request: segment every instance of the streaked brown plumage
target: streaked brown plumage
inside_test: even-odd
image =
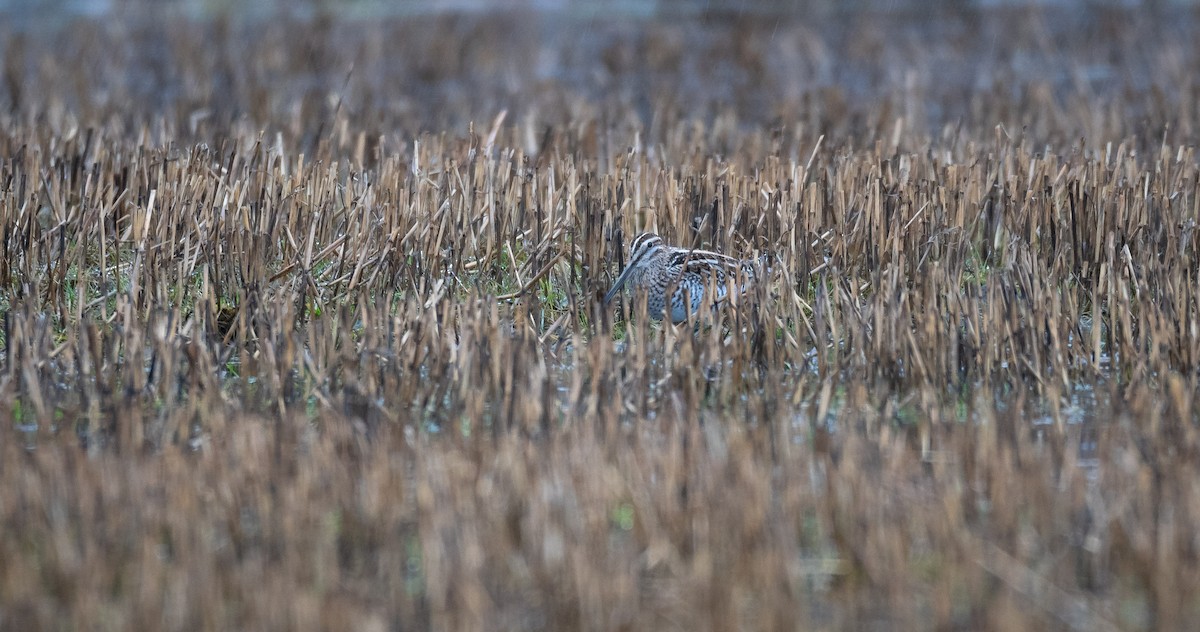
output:
[[[603,299],[607,306],[626,283],[647,292],[649,317],[660,320],[669,304],[672,323],[685,322],[689,313],[696,313],[704,304],[717,305],[728,298],[731,287],[742,294],[759,273],[759,262],[738,259],[711,251],[686,249],[667,246],[660,237],[652,233],[642,233],[633,240],[629,263]]]

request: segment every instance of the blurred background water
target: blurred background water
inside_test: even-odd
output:
[[[665,0],[590,2],[578,0],[261,0],[0,0],[0,54],[9,69],[0,86],[0,108],[20,102],[19,94],[81,114],[97,103],[127,116],[173,110],[181,98],[192,111],[242,116],[258,110],[237,98],[230,86],[238,72],[271,74],[292,63],[303,69],[288,86],[275,86],[271,96],[281,111],[306,99],[390,114],[377,121],[379,132],[452,129],[508,111],[515,116],[550,110],[549,101],[580,98],[630,113],[649,128],[659,112],[677,108],[706,120],[728,110],[743,124],[760,125],[795,119],[812,99],[839,98],[852,118],[857,103],[896,103],[907,123],[932,134],[979,115],[976,100],[1048,95],[1057,103],[1138,98],[1122,111],[1155,128],[1164,105],[1191,103],[1191,75],[1180,70],[1194,53],[1198,0]],[[185,32],[195,53],[212,57],[213,77],[182,74],[171,56]],[[305,33],[308,54],[292,60],[278,57],[297,33]],[[60,61],[71,56],[96,62],[77,77]],[[384,98],[378,86],[404,85],[406,99]],[[264,113],[260,126],[280,120],[281,112]]]
[[[0,0],[0,11],[10,23],[53,22],[60,19],[83,16],[96,16],[153,9],[196,15],[228,15],[244,17],[282,13],[295,14],[330,12],[346,17],[397,16],[450,12],[474,12],[512,10],[561,13],[567,16],[590,17],[609,15],[627,18],[698,14],[706,12],[826,16],[851,14],[862,11],[953,11],[977,9],[1052,6],[1082,9],[1121,7],[1154,10],[1196,6],[1200,0],[734,0],[617,0],[610,2],[571,0],[416,0],[398,1],[376,0],[262,0],[255,2],[227,0]]]

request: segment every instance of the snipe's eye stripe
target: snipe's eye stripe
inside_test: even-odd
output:
[[[635,238],[631,245],[631,255],[646,247],[657,243],[661,243],[661,238],[651,233],[642,233]]]

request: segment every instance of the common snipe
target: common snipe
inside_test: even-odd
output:
[[[632,241],[630,261],[603,299],[606,306],[628,282],[636,289],[646,290],[649,316],[656,320],[662,319],[665,306],[669,304],[672,323],[685,322],[689,313],[695,313],[705,304],[716,305],[725,300],[733,288],[739,294],[745,291],[761,269],[757,261],[738,259],[714,252],[666,246],[660,237],[652,233],[642,233]]]

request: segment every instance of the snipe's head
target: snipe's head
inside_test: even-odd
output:
[[[662,239],[654,233],[645,232],[638,235],[631,244],[629,261],[621,275],[617,279],[604,298],[604,303],[608,304],[619,292],[622,287],[636,271],[644,269],[653,263],[660,254],[666,252]]]

